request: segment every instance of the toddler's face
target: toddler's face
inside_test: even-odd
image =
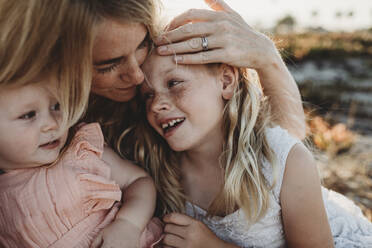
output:
[[[62,114],[59,108],[59,104],[55,96],[56,90],[56,82],[52,80],[44,80],[43,82],[20,87],[12,88],[8,87],[0,91],[0,168],[6,170],[36,167],[54,162],[57,158],[61,149],[65,145],[67,134],[67,130],[60,130],[60,123],[62,119]]]
[[[173,150],[178,151],[182,151],[196,149],[212,144],[221,137],[221,123],[224,105],[224,101],[222,97],[222,87],[217,72],[213,74],[210,69],[203,65],[185,66],[187,65],[177,65],[172,61],[172,57],[160,56],[153,54],[145,62],[142,68],[145,74],[145,82],[141,88],[141,94],[146,103],[147,118],[150,124],[168,143]]]

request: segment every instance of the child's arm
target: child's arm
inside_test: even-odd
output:
[[[310,152],[301,144],[296,144],[288,155],[280,196],[281,200],[283,222],[285,235],[288,247],[333,247],[333,240],[324,205],[321,190],[321,186],[319,177],[315,162]]]
[[[156,193],[152,179],[146,174],[144,170],[128,161],[121,159],[114,151],[107,147],[104,148],[103,159],[111,168],[111,178],[117,182],[123,191],[122,206],[116,216],[115,221],[108,226],[102,231],[100,236],[95,240],[94,244],[102,244],[102,247],[137,247],[141,233],[143,232],[148,222],[151,218],[155,209]]]
[[[148,222],[151,218],[155,209],[156,195],[155,187],[152,178],[140,167],[120,158],[111,148],[105,147],[103,156],[103,160],[111,166],[111,176],[120,186],[123,191],[123,205],[119,211],[116,218],[123,219],[129,221],[137,226],[142,230],[143,230]]]

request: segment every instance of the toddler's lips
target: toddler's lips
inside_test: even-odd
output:
[[[40,145],[39,147],[45,149],[53,149],[59,146],[60,142],[58,138],[57,140],[54,140],[50,142]]]

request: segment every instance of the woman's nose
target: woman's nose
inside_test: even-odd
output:
[[[140,66],[135,58],[128,58],[128,60],[126,66],[125,65],[126,68],[121,75],[121,79],[126,82],[130,83],[134,85],[138,85],[142,83],[144,80],[144,74],[140,67]]]

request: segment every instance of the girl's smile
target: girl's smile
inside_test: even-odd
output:
[[[173,150],[180,151],[198,149],[202,147],[206,147],[217,142],[221,142],[221,122],[225,103],[222,96],[223,87],[216,72],[209,67],[201,65],[177,65],[172,61],[172,57],[166,57],[153,54],[144,63],[143,68],[145,75],[145,83],[141,88],[141,94],[146,103],[147,118],[149,123],[158,133],[164,137]]]
[[[163,130],[163,136],[165,137],[169,137],[173,134],[175,130],[181,126],[186,119],[187,118],[181,117],[177,117],[179,118],[169,118],[161,120],[159,120],[159,124]]]

